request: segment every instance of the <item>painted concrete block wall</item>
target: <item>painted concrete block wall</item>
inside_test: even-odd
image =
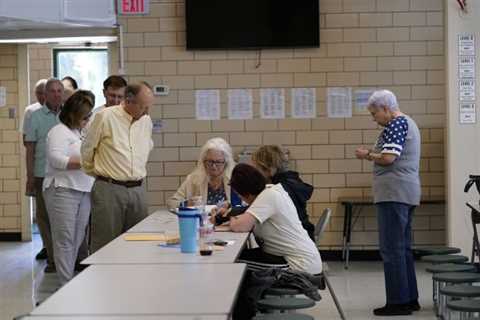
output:
[[[357,146],[373,144],[380,130],[366,112],[354,112],[353,118],[329,119],[326,113],[326,92],[328,87],[339,86],[358,88],[388,88],[397,94],[402,110],[413,117],[421,129],[422,139],[421,177],[423,195],[444,197],[444,146],[445,116],[444,9],[442,0],[324,0],[320,1],[320,48],[268,50],[256,51],[231,50],[209,51],[185,51],[185,24],[183,0],[151,0],[151,14],[140,17],[119,17],[124,30],[126,74],[129,81],[145,80],[153,84],[167,84],[170,88],[170,95],[156,98],[151,114],[153,119],[164,119],[163,133],[154,134],[155,147],[149,160],[147,181],[150,209],[160,208],[194,166],[199,148],[210,137],[221,136],[231,143],[236,153],[263,144],[280,144],[289,149],[294,169],[300,172],[303,179],[316,187],[309,205],[309,212],[314,223],[325,207],[332,207],[334,214],[322,242],[322,247],[336,249],[342,244],[343,210],[337,199],[344,196],[367,196],[371,194],[371,164],[355,159],[354,151]],[[445,214],[443,206],[426,206],[418,209],[414,225],[414,240],[418,245],[443,244],[445,240]],[[315,87],[317,96],[317,118],[304,120],[292,119],[289,113],[290,89],[295,87]],[[261,88],[285,88],[287,117],[281,120],[259,119],[259,92]],[[254,119],[245,121],[227,119],[227,89],[248,88],[253,90],[254,104]],[[198,89],[219,89],[221,96],[221,121],[195,121],[194,92]],[[376,217],[373,208],[365,208],[355,224],[353,235],[354,248],[365,249],[377,246]],[[43,75],[47,73],[45,64],[48,54],[39,46],[37,53],[31,55],[31,70]]]
[[[18,88],[17,65],[17,46],[9,44],[0,44],[0,87],[5,87],[7,95],[6,106],[0,108],[0,233],[19,233],[21,229],[20,192],[20,158],[19,153],[20,143],[18,131]],[[14,114],[10,114],[13,110]]]

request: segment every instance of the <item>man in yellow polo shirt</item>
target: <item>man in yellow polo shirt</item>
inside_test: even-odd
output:
[[[149,154],[154,145],[151,138],[152,132],[152,122],[148,112],[153,103],[154,99],[152,88],[145,82],[128,85],[125,90],[125,100],[119,105],[104,109],[97,114],[90,127],[81,148],[82,160],[82,167],[86,173],[96,177],[91,194],[92,199],[91,222],[91,239],[90,248],[92,253],[103,246],[147,216],[146,192],[145,188],[146,166]]]

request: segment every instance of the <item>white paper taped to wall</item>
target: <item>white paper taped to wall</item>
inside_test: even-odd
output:
[[[216,120],[220,119],[220,103],[219,90],[196,90],[196,120]]]
[[[0,107],[5,107],[6,105],[6,87],[0,87]]]
[[[261,89],[261,101],[260,108],[261,118],[266,119],[281,119],[285,118],[285,104],[284,89],[274,88],[270,88],[268,89]]]
[[[368,106],[368,100],[375,90],[376,89],[359,89],[354,91],[355,110],[358,111],[366,111]]]
[[[315,88],[292,88],[291,93],[291,113],[293,118],[314,118],[316,115],[316,95]]]
[[[327,89],[327,110],[329,118],[343,118],[352,117],[352,103],[351,88],[334,87]]]
[[[229,119],[253,119],[252,94],[251,89],[229,89],[228,92],[228,115]]]

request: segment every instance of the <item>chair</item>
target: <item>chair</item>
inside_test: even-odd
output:
[[[322,235],[325,230],[331,216],[331,210],[330,208],[326,208],[322,213],[322,214],[317,222],[315,226],[315,230],[314,232],[316,244],[318,245]]]
[[[315,237],[315,241],[318,247],[321,238],[327,226],[331,216],[332,212],[330,208],[326,208],[322,213],[318,221],[315,226],[315,230],[314,233]],[[322,275],[325,283],[333,300],[342,320],[345,320],[346,318],[342,308],[336,296],[332,286],[328,278],[327,273],[328,268],[326,263],[323,263],[323,268]]]
[[[471,258],[471,263],[475,265],[475,257],[478,257],[480,261],[480,243],[478,234],[477,225],[480,224],[480,213],[477,208],[469,203],[467,203],[467,206],[472,209],[471,210],[471,217],[473,232],[473,240]]]

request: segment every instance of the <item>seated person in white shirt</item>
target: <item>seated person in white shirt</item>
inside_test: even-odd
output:
[[[265,177],[255,168],[247,164],[238,164],[234,169],[231,176],[230,186],[241,198],[245,202],[250,205],[246,212],[240,215],[230,218],[230,229],[235,232],[244,232],[253,231],[260,248],[244,250],[237,261],[247,263],[251,270],[273,267],[289,268],[313,274],[318,274],[322,272],[322,263],[318,249],[300,222],[295,206],[288,194],[283,188],[281,184],[267,185]]]
[[[73,277],[75,264],[79,248],[85,238],[90,214],[90,193],[95,179],[87,175],[81,170],[80,161],[81,131],[87,123],[91,115],[94,104],[94,96],[90,91],[78,90],[66,101],[59,115],[60,122],[48,132],[46,144],[46,172],[43,184],[43,192],[50,222],[54,252],[54,259],[60,284],[63,285]]]

